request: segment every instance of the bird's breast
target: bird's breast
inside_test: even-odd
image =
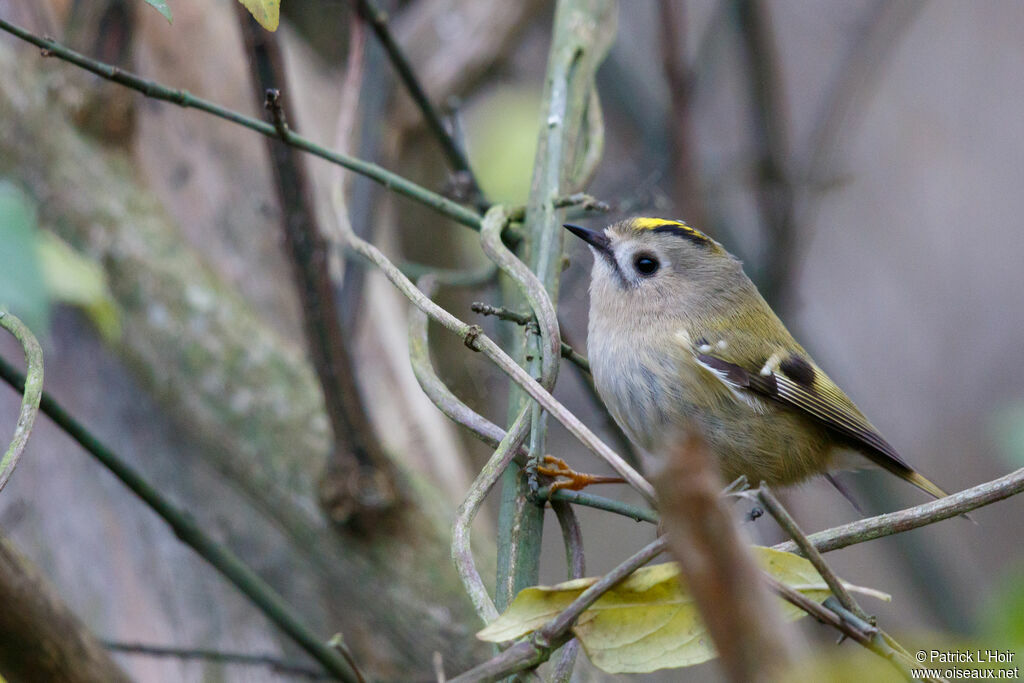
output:
[[[688,349],[684,349],[673,337],[672,330],[642,329],[626,329],[621,325],[603,325],[592,317],[588,341],[590,359],[595,386],[616,422],[636,445],[649,453],[661,452],[665,440],[676,438],[684,421],[698,412],[700,406],[713,399],[714,388],[709,386]]]

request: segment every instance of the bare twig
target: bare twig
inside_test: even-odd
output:
[[[488,211],[481,226],[481,246],[488,257],[517,284],[533,313],[530,320],[535,320],[541,340],[541,354],[538,365],[542,386],[549,391],[553,388],[558,374],[558,359],[561,349],[560,332],[554,305],[543,282],[502,243],[501,234],[508,217],[503,208],[497,207]]]
[[[778,523],[794,540],[803,554],[813,565],[843,607],[853,613],[859,618],[870,623],[870,618],[860,607],[846,589],[842,582],[835,574],[789,513],[777,499],[768,487],[762,482],[761,486],[756,492],[757,498]]]
[[[387,188],[421,203],[470,228],[479,229],[480,217],[476,212],[380,167],[375,164],[329,150],[289,130],[282,138],[272,124],[240,114],[182,90],[176,90],[155,82],[144,79],[132,73],[82,55],[53,40],[40,37],[0,18],[0,29],[42,49],[45,56],[53,56],[82,68],[103,78],[133,89],[151,98],[172,103],[185,108],[194,108],[250,129],[269,137],[282,139],[286,144],[319,157],[370,178]]]
[[[179,539],[194,550],[248,598],[263,614],[328,671],[342,680],[356,682],[355,677],[345,661],[334,651],[326,646],[292,611],[281,596],[227,548],[219,544],[206,534],[190,515],[176,507],[160,492],[69,414],[47,393],[43,391],[39,408],[64,431],[124,484],[168,524]],[[17,390],[24,391],[25,376],[0,357],[0,377]]]
[[[669,93],[670,101],[668,119],[669,137],[671,149],[670,156],[674,184],[673,197],[678,213],[693,225],[710,230],[700,180],[697,150],[694,143],[692,113],[693,78],[686,60],[687,44],[687,26],[684,3],[677,0],[659,0],[659,22],[663,70]]]
[[[437,110],[431,102],[412,65],[390,31],[387,14],[374,4],[372,0],[355,0],[360,16],[370,24],[404,85],[419,109],[433,135],[440,145],[444,154],[452,168],[461,175],[469,186],[473,197],[480,197],[480,189],[463,149],[454,139],[443,123]]]
[[[872,652],[889,661],[910,680],[907,673],[910,668],[919,666],[910,657],[908,653],[892,641],[888,635],[848,611],[832,598],[820,604],[794,589],[782,583],[766,573],[762,573],[762,579],[774,592],[784,599],[813,617],[821,623],[831,626]],[[927,678],[926,680],[943,680]]]
[[[563,502],[552,502],[552,506],[559,522],[566,550],[569,579],[581,578],[586,574],[582,535],[578,520],[570,504]],[[553,683],[569,683],[581,643],[574,638],[564,645],[552,676]]]
[[[327,680],[335,678],[322,671],[310,668],[297,661],[286,660],[274,655],[228,652],[203,648],[185,648],[116,641],[102,641],[102,645],[108,650],[119,653],[145,656],[208,661],[217,663],[267,667],[276,673],[306,678],[312,680]]]
[[[906,509],[861,520],[809,535],[808,539],[821,552],[827,552],[859,543],[907,531],[966,513],[981,507],[1007,498],[1024,491],[1024,467],[1002,477],[950,495],[946,497]],[[788,541],[775,545],[775,549],[798,553],[796,542]]]
[[[641,506],[635,506],[615,500],[583,492],[564,489],[558,489],[552,493],[549,487],[543,487],[537,490],[536,497],[541,500],[562,501],[578,505],[582,505],[628,517],[636,521],[644,521],[655,524],[659,523],[659,517],[654,510]]]
[[[282,217],[282,231],[303,314],[304,331],[311,359],[317,372],[333,434],[334,443],[320,487],[321,502],[333,520],[340,523],[367,522],[401,504],[395,480],[396,472],[373,429],[358,390],[351,357],[334,300],[334,289],[329,270],[329,245],[317,218],[304,161],[295,149],[280,142],[267,139]],[[266,96],[265,105],[281,140],[288,136],[288,120],[295,118],[277,89],[285,83],[283,58],[275,35],[262,29],[241,5],[236,5],[250,60],[253,81]]]
[[[766,4],[737,0],[733,3],[744,48],[743,52],[751,97],[750,111],[753,122],[757,169],[757,193],[761,217],[769,237],[765,241],[768,252],[763,260],[761,290],[769,302],[776,303],[784,294],[793,257],[796,226],[794,215],[795,192],[785,164],[789,156],[788,133],[789,119],[785,101],[785,91],[771,22],[770,9]]]
[[[483,442],[493,447],[505,438],[506,431],[474,411],[453,394],[437,375],[430,360],[427,333],[427,315],[418,309],[409,314],[409,342],[411,365],[421,387],[434,404],[451,419],[469,430]],[[549,487],[541,487],[536,494],[536,500],[563,501],[616,513],[636,520],[658,523],[658,516],[652,509],[633,505],[587,493],[561,489],[551,493]],[[426,276],[419,281],[419,288],[428,296],[432,296],[434,289],[432,276]],[[526,450],[520,447],[517,457],[525,464]]]
[[[410,359],[413,371],[421,387],[430,400],[451,420],[467,429],[489,446],[496,447],[506,436],[505,430],[473,410],[457,397],[437,375],[430,358],[428,335],[428,316],[418,308],[409,313],[409,345]],[[419,289],[428,297],[432,297],[436,289],[436,278],[432,275],[425,275],[418,280]],[[519,453],[525,464],[526,450],[520,447]]]
[[[502,320],[513,322],[521,326],[529,326],[536,321],[530,316],[511,311],[503,307],[497,307],[481,302],[474,302],[471,306],[472,311],[485,316],[494,316]],[[563,340],[560,344],[560,355],[571,362],[586,373],[590,374],[590,365],[588,360]]]
[[[477,326],[465,323],[435,303],[421,292],[390,260],[373,245],[350,232],[347,236],[351,248],[379,267],[386,277],[418,308],[447,329],[461,338],[470,349],[483,353],[504,373],[520,386],[586,446],[605,461],[634,488],[653,504],[654,498],[653,488],[641,475],[605,444],[570,411],[537,382]]]
[[[0,460],[0,492],[4,487],[11,476],[27,443],[35,418],[38,413],[43,384],[43,360],[41,347],[33,334],[21,320],[6,311],[0,310],[0,326],[14,336],[21,345],[25,356],[27,371],[20,411],[11,442]]]
[[[731,682],[774,681],[794,657],[794,641],[769,593],[758,579],[759,571],[720,496],[722,487],[715,462],[700,436],[689,429],[680,446],[662,465],[662,469],[653,479],[658,492],[667,541],[717,650],[723,671]]]
[[[4,537],[0,537],[0,618],[0,678],[11,681],[60,681],[64,683],[129,683],[130,679],[90,631],[75,615],[40,569],[29,561]]]
[[[529,454],[526,470],[529,476],[524,480],[510,472],[502,491],[502,504],[499,512],[498,605],[506,605],[520,589],[538,582],[540,542],[543,525],[543,507],[536,505],[529,494],[537,489],[535,464],[544,452],[545,419],[540,406],[522,400],[523,409],[529,408]],[[554,387],[559,367],[560,336],[555,308],[543,282],[503,244],[501,237],[503,223],[509,221],[504,207],[494,207],[487,212],[481,227],[481,246],[486,255],[510,278],[531,309],[539,337],[531,336],[535,350],[529,362],[530,372],[544,389],[549,391]]]
[[[869,639],[865,646],[892,662],[905,673],[907,668],[914,665],[908,652],[887,634],[875,626],[873,618],[866,614],[800,528],[792,517],[767,487],[763,483],[756,493],[757,498],[785,531],[790,535],[829,587],[834,597],[827,599],[823,606],[831,610],[839,616],[843,622],[860,631]],[[816,612],[813,616],[819,616]]]
[[[450,683],[469,683],[498,680],[506,676],[535,666],[547,660],[552,651],[571,637],[570,630],[578,617],[601,597],[637,569],[649,562],[666,548],[663,539],[656,539],[585,590],[561,613],[529,636],[515,643],[494,658],[452,679]]]
[[[486,625],[498,617],[499,613],[490,597],[475,565],[470,540],[470,532],[473,519],[487,494],[498,481],[524,442],[529,430],[529,406],[525,406],[471,486],[465,499],[457,511],[452,533],[451,552],[453,561],[474,607]]]
[[[366,683],[365,679],[360,670],[350,649],[346,643],[341,633],[336,633],[328,642],[328,646],[332,648],[342,655],[351,668],[356,678],[356,683]]]

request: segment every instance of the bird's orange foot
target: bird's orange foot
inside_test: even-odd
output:
[[[592,484],[611,483],[622,483],[626,481],[619,477],[579,473],[570,468],[564,460],[547,454],[543,459],[544,465],[537,466],[537,472],[556,479],[549,488],[550,494],[560,489],[566,489],[578,491]]]

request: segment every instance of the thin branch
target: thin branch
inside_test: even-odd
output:
[[[248,598],[263,614],[328,671],[342,680],[356,683],[356,678],[346,662],[333,650],[327,647],[292,611],[283,598],[235,555],[204,532],[191,515],[174,506],[167,498],[60,406],[48,393],[42,392],[40,404],[41,410],[125,485],[168,524],[180,540],[194,550]],[[0,376],[19,392],[24,390],[25,376],[0,357]]]
[[[536,466],[545,450],[546,419],[539,405],[516,398],[515,390],[510,396],[510,405],[529,409],[529,456],[525,470],[528,476],[525,480],[512,470],[507,475],[502,489],[498,535],[498,604],[503,607],[511,601],[518,591],[539,581],[539,567],[544,508],[534,503],[530,494],[538,488]],[[553,389],[559,371],[560,333],[555,308],[544,283],[532,270],[504,245],[501,238],[502,224],[509,219],[503,208],[497,207],[488,211],[481,227],[481,246],[484,252],[511,281],[528,304],[536,321],[534,328],[540,335],[529,335],[527,345],[531,350],[526,355],[530,373],[547,392]]]
[[[558,520],[562,534],[567,556],[568,576],[570,580],[584,577],[586,570],[582,534],[577,517],[570,504],[563,502],[553,502],[552,507]],[[552,676],[553,683],[568,683],[571,679],[573,670],[580,646],[578,639],[573,639],[564,645]]]
[[[482,441],[493,448],[507,436],[505,430],[473,410],[454,394],[436,373],[430,357],[428,333],[428,315],[422,310],[417,308],[409,313],[409,346],[410,360],[414,374],[420,386],[429,399],[452,421],[466,428]],[[432,297],[436,291],[436,278],[432,275],[425,275],[418,280],[418,288],[428,297]],[[527,454],[525,449],[520,448],[519,453],[524,463]]]
[[[870,618],[860,607],[846,589],[842,582],[835,574],[786,509],[778,500],[763,481],[756,493],[757,498],[783,529],[787,532],[797,545],[802,553],[813,565],[843,607],[851,612],[861,619],[870,622]]]
[[[751,92],[751,113],[757,158],[757,194],[761,216],[768,235],[765,241],[768,251],[762,263],[763,278],[761,290],[769,302],[774,303],[784,295],[795,251],[793,247],[796,232],[794,187],[787,173],[786,161],[789,156],[788,134],[789,118],[786,105],[784,84],[771,21],[770,7],[763,3],[734,0],[734,9],[742,39],[748,85]]]
[[[877,517],[812,535],[808,538],[822,552],[896,533],[951,517],[1006,498],[1024,490],[1024,467],[1001,478],[917,507]],[[567,610],[573,613],[558,615],[559,624],[549,629],[544,639],[538,638],[537,633],[516,643],[500,655],[452,680],[462,682],[496,680],[544,661],[550,656],[549,639],[565,635],[559,630],[567,619],[571,624],[586,607],[581,610],[575,601]],[[875,627],[865,628],[865,622],[852,613],[840,615],[844,608],[836,602],[830,609],[781,584],[766,574],[761,574],[773,590],[823,623],[830,625],[865,646],[876,649],[883,657],[902,659],[899,646],[883,631],[878,631],[882,643],[872,639],[871,632]],[[665,538],[659,538],[641,552],[647,559],[635,564],[636,555],[618,569],[629,567],[626,575],[665,549]],[[773,549],[796,553],[798,549],[792,541],[776,545]],[[878,534],[878,527],[884,527],[884,532]]]
[[[472,311],[485,316],[494,316],[502,320],[513,322],[521,326],[529,326],[536,321],[530,316],[514,312],[502,307],[497,307],[481,302],[474,302],[471,306]],[[560,356],[571,362],[586,373],[590,374],[590,365],[588,360],[574,349],[567,343],[563,341],[560,344]]]
[[[554,305],[544,284],[534,272],[503,244],[501,235],[504,225],[509,220],[502,207],[488,210],[481,227],[481,245],[486,255],[507,275],[515,282],[533,312],[531,320],[535,320],[541,342],[541,355],[538,366],[541,384],[548,392],[553,388],[558,374],[558,360],[561,350],[560,332]]]
[[[53,40],[40,37],[0,18],[0,29],[41,48],[44,56],[52,56],[75,65],[99,76],[137,91],[151,98],[172,103],[185,108],[194,108],[250,129],[268,137],[280,139],[287,144],[372,179],[387,188],[421,203],[467,227],[478,230],[481,218],[479,214],[375,164],[327,149],[291,131],[281,135],[273,125],[247,116],[181,90],[176,90],[142,78],[132,73],[82,55]]]
[[[372,0],[355,0],[359,15],[370,24],[404,85],[417,106],[451,166],[468,185],[472,197],[480,197],[481,191],[463,149],[455,140],[444,125],[438,112],[431,102],[407,57],[392,35],[389,27],[387,14],[374,4]]]
[[[0,310],[0,326],[14,336],[21,345],[26,359],[27,373],[21,406],[13,437],[0,462],[0,492],[4,487],[11,476],[27,443],[35,419],[38,414],[43,384],[43,362],[42,351],[36,338],[22,321],[8,312]]]
[[[498,680],[506,676],[533,667],[546,661],[554,650],[571,638],[570,630],[579,616],[603,595],[640,567],[649,562],[666,548],[663,539],[656,539],[632,556],[581,593],[568,607],[542,627],[523,639],[515,643],[493,658],[451,680],[449,683],[473,683]]]
[[[465,323],[427,297],[381,252],[373,245],[349,231],[347,238],[352,249],[376,265],[383,273],[414,305],[451,332],[460,337],[469,349],[482,353],[498,366],[500,370],[521,387],[546,410],[568,429],[570,433],[606,462],[648,501],[653,504],[655,499],[653,488],[640,474],[604,443],[570,411],[536,381],[477,326]],[[494,219],[499,219],[501,214],[492,209],[489,215]]]
[[[355,659],[350,649],[345,642],[342,634],[340,632],[332,636],[327,645],[343,656],[345,660],[352,669],[356,678],[356,683],[366,683],[363,675],[356,663]]]
[[[448,417],[464,427],[489,446],[494,447],[505,438],[505,430],[474,411],[450,391],[437,375],[430,360],[427,332],[428,317],[423,311],[416,309],[409,315],[409,338],[410,358],[413,371],[421,387],[434,404]],[[655,511],[647,507],[637,506],[583,492],[560,489],[551,494],[550,487],[542,487],[535,494],[535,500],[563,501],[616,513],[640,521],[645,521],[657,524],[659,519]],[[433,296],[435,288],[432,276],[424,276],[418,283],[420,289],[428,296]],[[526,449],[520,448],[517,457],[525,465]]]
[[[589,194],[582,192],[577,192],[572,194],[559,196],[553,200],[552,205],[555,209],[567,208],[576,209],[576,213],[582,213],[593,212],[606,213],[611,210],[611,205]],[[516,206],[508,209],[510,222],[520,222],[525,221],[527,206]],[[569,216],[575,212],[569,212]]]
[[[908,666],[914,666],[909,653],[890,636],[875,626],[873,618],[866,614],[803,532],[789,513],[773,494],[763,483],[756,493],[758,499],[786,532],[790,535],[829,587],[834,596],[824,601],[824,606],[839,615],[843,621],[855,627],[867,635],[871,642],[865,646],[898,666],[905,675]]]
[[[485,497],[498,481],[526,439],[529,428],[529,406],[524,406],[493,454],[477,476],[456,513],[452,534],[451,553],[453,561],[474,607],[485,625],[498,618],[499,613],[478,572],[472,553],[470,534],[472,522]]]
[[[808,539],[822,553],[879,538],[896,534],[954,517],[1012,496],[1024,490],[1024,467],[1004,476],[945,497],[906,509],[861,520],[809,535]],[[774,549],[798,553],[798,547],[792,540],[775,545]]]
[[[553,200],[582,188],[578,179],[595,168],[603,142],[599,103],[593,90],[596,71],[615,37],[617,5],[613,0],[558,0],[555,4],[550,47],[546,64],[539,131],[524,222],[520,268],[540,284],[539,292],[525,292],[540,328],[542,346],[554,338],[554,354],[550,359],[547,350],[528,359],[533,339],[515,349],[514,358],[526,365],[525,375],[539,378],[544,390],[552,389],[559,367],[558,323],[555,311],[562,269],[563,222]],[[535,466],[546,450],[547,420],[538,407],[531,422],[530,449],[532,456],[525,481],[509,475],[503,487],[499,521],[499,599],[510,601],[518,589],[538,583],[543,513],[529,502],[538,487]],[[515,386],[509,393],[510,410],[516,410],[527,399]],[[537,307],[542,300],[550,310],[550,320]],[[529,282],[519,277],[520,289]]]
[[[594,508],[628,517],[638,522],[644,521],[658,525],[660,520],[658,515],[654,510],[645,507],[632,505],[615,500],[579,491],[574,491],[566,489],[558,489],[554,493],[550,493],[550,487],[543,487],[538,490],[536,495],[538,499],[549,499],[553,501],[564,501],[570,503]]]
[[[757,577],[761,573],[721,496],[722,487],[717,465],[709,448],[694,428],[687,428],[679,445],[660,465],[660,470],[651,478],[657,489],[667,543],[718,653],[719,663],[727,680],[737,682],[774,681],[796,657],[795,641],[776,603]]]
[[[217,663],[250,666],[264,666],[279,674],[301,677],[313,680],[332,680],[334,677],[321,671],[308,668],[299,662],[282,659],[274,655],[227,652],[202,648],[183,648],[114,641],[100,641],[107,650],[124,654],[192,660],[199,660]]]
[[[670,163],[673,176],[673,198],[679,214],[683,216],[692,224],[710,230],[701,184],[693,122],[693,76],[686,60],[687,36],[686,5],[679,0],[660,0],[658,8],[659,13],[660,45],[662,56],[662,69],[669,92],[668,136],[670,143]]]
[[[303,159],[294,148],[268,138],[267,143],[281,213],[281,230],[301,306],[303,325],[308,350],[318,377],[333,435],[333,445],[320,486],[321,503],[332,519],[339,523],[365,523],[400,506],[396,472],[373,428],[359,392],[353,362],[334,297],[335,293],[329,269],[329,244],[320,225],[313,202],[313,193]],[[263,30],[241,5],[235,4],[245,42],[254,83],[266,96],[265,104],[280,138],[288,137],[288,120],[296,119],[289,103],[281,98],[278,88],[284,87],[286,79],[282,53],[275,34]]]
[[[912,680],[907,671],[920,665],[914,662],[906,651],[892,640],[890,636],[846,610],[833,598],[829,598],[822,605],[766,573],[762,572],[762,579],[778,595],[814,618],[821,623],[832,627],[869,650],[892,663],[907,679]],[[940,681],[945,679],[925,678],[921,680]]]
[[[0,654],[0,677],[8,681],[59,681],[63,683],[127,683],[131,681],[92,633],[77,617],[39,567],[27,560],[9,540],[0,535]],[[47,495],[48,491],[36,495]]]

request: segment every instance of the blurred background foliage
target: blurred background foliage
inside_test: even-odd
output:
[[[689,219],[740,255],[795,333],[910,463],[950,491],[986,481],[1024,464],[1024,365],[1017,362],[1024,333],[1024,191],[1024,6],[1016,2],[766,2],[625,0],[620,6],[619,38],[598,75],[607,148],[589,192],[612,204],[612,214],[580,219],[593,227],[635,213]],[[443,649],[452,674],[475,625],[458,599],[444,595],[423,609],[428,626],[383,625],[356,593],[374,593],[372,558],[357,576],[336,559],[365,541],[330,550],[312,488],[326,450],[322,407],[305,360],[298,305],[278,234],[279,218],[262,140],[223,122],[125,93],[0,35],[0,116],[0,301],[22,316],[45,342],[48,388],[256,567],[323,633],[343,629],[358,658],[384,679],[429,671],[432,648]],[[89,627],[104,638],[296,655],[289,644],[51,426],[43,423],[0,502],[0,527],[46,572]],[[521,204],[528,193],[552,11],[545,1],[413,0],[388,4],[396,33],[436,100],[454,113],[482,185],[491,200]],[[1019,538],[1024,502],[1019,497],[975,512],[977,527],[959,519],[830,554],[841,577],[894,594],[892,604],[870,606],[907,647],[952,643],[1024,650],[1024,556]],[[175,0],[173,26],[137,1],[0,0],[0,15],[144,75],[258,117],[230,1]],[[488,450],[449,425],[418,392],[405,355],[405,303],[375,274],[349,264],[341,299],[364,402],[383,443],[430,488],[439,535]],[[282,28],[298,131],[327,144],[334,140],[353,17],[346,2],[293,0],[284,3]],[[448,181],[445,163],[369,35],[353,151],[436,190]],[[349,206],[353,226],[394,257],[438,266],[474,268],[484,262],[474,235],[361,179],[353,179]],[[464,400],[498,423],[505,417],[506,381],[482,360],[435,332],[433,349],[440,374]],[[654,529],[585,509],[581,512],[589,574],[601,573],[654,537]],[[268,671],[118,655],[118,661],[138,680],[275,680]],[[559,308],[567,338],[585,350],[589,253],[570,243]],[[849,521],[858,515],[825,482],[812,482],[789,491],[786,503],[809,532]],[[876,472],[845,475],[869,515],[922,501],[916,493]],[[457,314],[511,340],[518,330],[469,313],[471,300],[499,301],[493,287],[473,293],[444,288],[438,300]],[[574,372],[564,372],[555,394],[592,426],[606,423]],[[311,437],[291,449],[261,439],[265,414],[291,420]],[[384,559],[397,575],[428,564],[412,545],[395,544],[366,553]],[[548,520],[541,576],[550,583],[565,577],[558,529]],[[586,471],[603,469],[556,427],[549,448]],[[864,681],[879,665],[846,645],[834,656]],[[327,218],[333,169],[310,160],[321,213]],[[260,493],[259,472],[274,472],[292,507]],[[714,680],[714,664],[642,680]],[[0,389],[0,427],[13,426],[18,397]],[[764,517],[744,527],[762,543],[781,538]],[[805,622],[801,629],[831,655],[831,633]],[[219,373],[193,359],[227,358]],[[14,359],[15,347],[4,339],[0,352]],[[494,549],[482,540],[483,563]],[[476,536],[494,533],[485,520]]]

